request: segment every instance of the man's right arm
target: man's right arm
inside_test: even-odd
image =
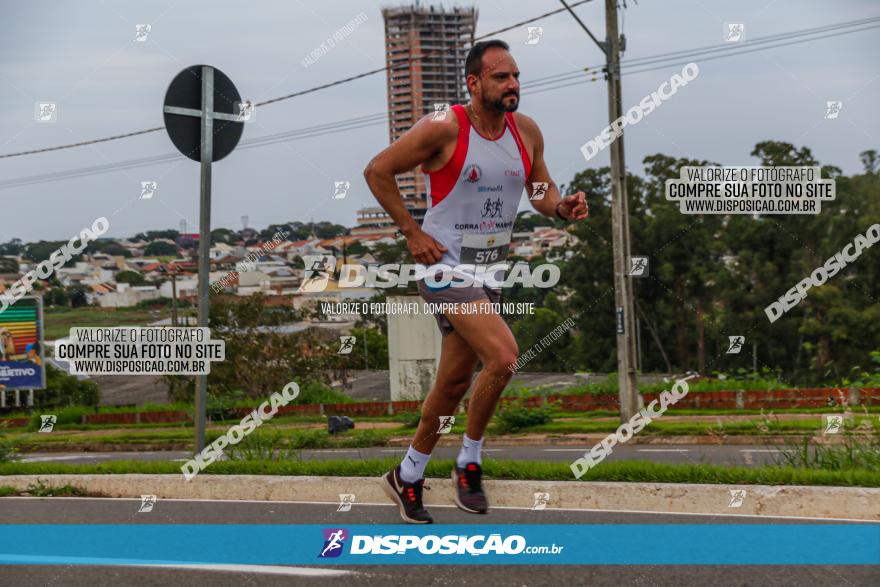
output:
[[[458,131],[457,123],[453,115],[452,120],[436,121],[429,115],[422,119],[395,142],[371,160],[363,172],[366,181],[377,200],[393,219],[407,239],[407,244],[415,259],[422,263],[435,263],[439,261],[445,248],[424,232],[405,207],[404,203],[395,179],[396,175],[409,171],[439,154],[445,146],[456,140]]]

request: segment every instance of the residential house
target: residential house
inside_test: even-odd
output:
[[[101,307],[106,308],[130,307],[144,301],[158,299],[160,295],[159,290],[153,285],[135,286],[125,283],[98,283],[90,285],[90,292],[86,295],[90,303],[95,303]]]

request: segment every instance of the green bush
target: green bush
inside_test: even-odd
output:
[[[226,420],[239,420],[243,417],[236,411],[241,408],[254,409],[264,401],[269,400],[269,394],[261,401],[250,399],[241,389],[225,393],[221,396],[209,396],[206,415],[214,422]],[[289,405],[299,405],[325,403],[349,403],[354,401],[351,397],[339,392],[320,382],[311,382],[301,386],[299,395]],[[275,390],[280,393],[281,389]]]
[[[777,465],[802,468],[828,470],[841,470],[862,469],[880,472],[880,429],[875,428],[871,419],[862,421],[857,428],[848,427],[844,429],[844,444],[833,444],[825,445],[813,443],[811,438],[805,438],[801,444],[790,444],[780,448],[777,459]]]
[[[97,406],[100,399],[100,392],[97,384],[89,380],[80,380],[76,377],[54,367],[50,364],[45,364],[46,369],[47,385],[45,390],[35,392],[35,407],[42,409],[59,406]]]
[[[260,431],[256,430],[236,445],[227,448],[225,452],[230,460],[248,460],[252,461],[259,460],[267,461],[282,460],[299,460],[300,452],[293,444],[292,439],[288,439],[285,449],[281,433],[277,430]]]
[[[40,479],[34,484],[29,484],[26,493],[35,497],[54,497],[77,496],[86,496],[86,492],[69,484],[63,486],[57,487],[45,484]]]
[[[325,448],[329,443],[329,434],[324,430],[304,430],[299,432],[290,438],[289,445],[291,448],[302,449],[310,449]]]
[[[239,407],[243,407],[244,394],[240,390],[236,390],[220,396],[209,396],[207,401],[206,412],[207,418],[214,422],[226,420],[234,420],[241,419],[236,410]]]
[[[16,459],[17,447],[15,442],[6,440],[3,436],[0,436],[0,463],[6,462],[10,462]]]
[[[732,374],[713,372],[712,377],[696,381],[688,380],[689,392],[698,392],[740,390],[770,390],[791,388],[792,384],[781,379],[778,372],[765,367],[762,371],[758,372],[742,369]],[[591,382],[586,385],[578,385],[560,389],[549,387],[541,389],[528,388],[522,385],[510,386],[504,392],[504,397],[518,397],[522,398],[555,394],[564,395],[618,395],[618,377],[616,373],[609,373],[603,381]],[[638,386],[640,393],[658,393],[669,390],[676,380],[670,377],[670,380],[653,383],[640,382]]]
[[[298,405],[326,403],[350,403],[356,400],[320,382],[313,381],[300,386],[300,395],[289,405]]]
[[[537,407],[527,407],[522,400],[517,400],[500,409],[496,415],[496,430],[500,433],[513,433],[529,427],[550,423],[557,408],[557,403],[547,402]]]
[[[66,424],[74,424],[78,425],[82,423],[82,417],[87,414],[95,414],[95,409],[88,406],[77,406],[59,407],[54,408],[50,407],[35,411],[31,414],[27,429],[33,432],[38,431],[41,425],[41,415],[54,415],[57,417],[54,429],[56,430]]]
[[[841,382],[840,387],[880,387],[880,350],[870,352],[871,361],[875,364],[874,370],[863,370],[858,366],[853,368],[850,373],[851,377],[844,377]]]

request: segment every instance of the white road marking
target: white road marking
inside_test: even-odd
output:
[[[60,561],[64,564],[79,564],[147,568],[169,568],[182,570],[223,572],[257,574],[317,577],[325,577],[362,574],[357,572],[339,569],[333,569],[276,565],[215,564],[158,563],[154,564],[147,562],[123,562],[119,559],[90,557],[77,557],[60,554],[56,556],[48,555],[0,555],[0,561],[9,564],[45,564]]]
[[[85,458],[97,458],[97,456],[81,455],[75,455],[65,456],[59,455],[57,456],[26,457],[21,459],[21,462],[41,462],[54,461],[71,460]]]
[[[656,452],[660,453],[667,452],[689,452],[689,449],[636,449],[636,452]]]
[[[772,449],[741,449],[740,452],[747,453],[777,453],[781,452],[780,450]]]
[[[638,510],[563,508],[547,508],[543,511],[593,512],[598,513],[648,514],[657,515],[674,515],[720,517],[733,517],[767,519],[804,520],[813,521],[830,521],[855,522],[869,524],[880,524],[880,521],[858,519],[827,517],[793,516],[777,516],[753,514],[740,514],[709,512],[679,512]],[[532,510],[532,507],[492,506],[492,509]],[[458,507],[456,506],[440,506],[429,504],[431,508],[442,507]]]
[[[214,565],[207,564],[189,565],[159,564],[161,565],[125,565],[129,566],[143,566],[153,568],[170,568],[188,570],[199,570],[221,572],[251,573],[276,575],[319,577],[325,577],[351,575],[360,574],[349,570],[273,565],[220,564]]]
[[[21,458],[19,462],[39,462],[56,461],[78,459],[91,459],[108,458],[139,455],[152,455],[157,454],[164,455],[164,452],[154,451],[129,451],[127,452],[114,452],[92,453],[88,452],[78,453],[57,453],[47,454],[43,453],[38,456],[30,456]],[[171,461],[186,461],[189,459],[183,458],[181,459],[171,459]]]
[[[762,519],[784,519],[816,521],[831,521],[852,522],[870,524],[880,524],[880,521],[848,518],[799,516],[779,516],[752,514],[741,514],[710,512],[680,512],[614,509],[576,508],[548,508],[541,511],[551,511],[638,514],[667,515],[755,518]],[[338,500],[320,502],[316,501],[242,500],[164,498],[163,498],[164,502],[172,501],[183,502],[212,502],[228,504],[233,501],[237,503],[274,504],[338,505]],[[89,497],[48,497],[20,496],[14,500],[97,500],[121,500],[141,502],[141,498],[111,498]],[[493,509],[504,510],[511,510],[534,511],[532,506],[492,506]],[[358,506],[398,507],[395,503],[357,502]],[[428,504],[432,508],[441,508],[458,509],[458,505]],[[0,562],[4,559],[0,555]]]
[[[405,452],[409,449],[403,448],[400,448],[396,449],[381,449],[381,452]],[[497,449],[482,449],[482,452],[500,452],[506,449],[501,449],[495,448]]]

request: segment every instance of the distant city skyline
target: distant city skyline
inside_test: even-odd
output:
[[[346,1],[318,4],[268,2],[243,10],[238,3],[196,1],[183,4],[147,0],[134,6],[94,1],[45,5],[21,3],[10,6],[0,24],[0,80],[5,100],[0,115],[0,154],[78,142],[162,125],[161,106],[168,83],[181,69],[200,62],[216,66],[235,82],[243,98],[259,102],[385,66],[383,4]],[[715,60],[696,57],[701,76],[643,121],[625,131],[628,171],[641,175],[643,157],[657,153],[734,164],[757,165],[749,153],[758,141],[779,140],[810,148],[817,159],[851,174],[860,172],[859,152],[880,147],[880,119],[875,115],[880,69],[874,58],[879,28]],[[256,109],[254,120],[245,125],[244,140],[366,116],[353,130],[323,129],[304,139],[238,150],[215,166],[212,226],[239,229],[243,214],[255,230],[286,221],[326,221],[353,227],[358,209],[377,205],[360,173],[370,158],[388,144],[387,89],[383,73]],[[102,215],[111,220],[107,236],[120,238],[149,230],[176,229],[185,219],[190,233],[198,230],[198,164],[181,159],[167,163],[0,190],[0,242],[68,239]],[[652,2],[628,3],[621,25],[627,39],[625,60],[723,44],[724,23],[744,23],[744,41],[876,15],[876,3],[854,0],[815,5],[806,10],[795,0],[756,2]],[[608,124],[606,86],[599,81],[545,91],[524,89],[520,110],[542,125],[549,169],[557,183],[567,184],[578,171],[609,165],[607,150],[586,162],[578,149]],[[603,56],[569,14],[560,13],[530,25],[544,27],[536,44],[524,25],[496,36],[510,43],[525,82],[602,63]],[[176,152],[164,131],[111,142],[0,160],[0,182]],[[479,9],[477,37],[560,7],[557,2],[505,3],[478,0],[457,5]],[[627,110],[681,65],[623,75],[623,106]],[[603,2],[590,2],[574,9],[598,38],[604,38]],[[361,12],[367,17],[306,68],[301,62]],[[56,122],[35,122],[35,110],[40,102],[57,102]],[[344,198],[334,198],[335,182],[351,182]],[[141,199],[143,181],[157,183],[151,197]],[[828,102],[840,103],[833,116],[826,116]],[[531,209],[525,198],[519,209]]]

